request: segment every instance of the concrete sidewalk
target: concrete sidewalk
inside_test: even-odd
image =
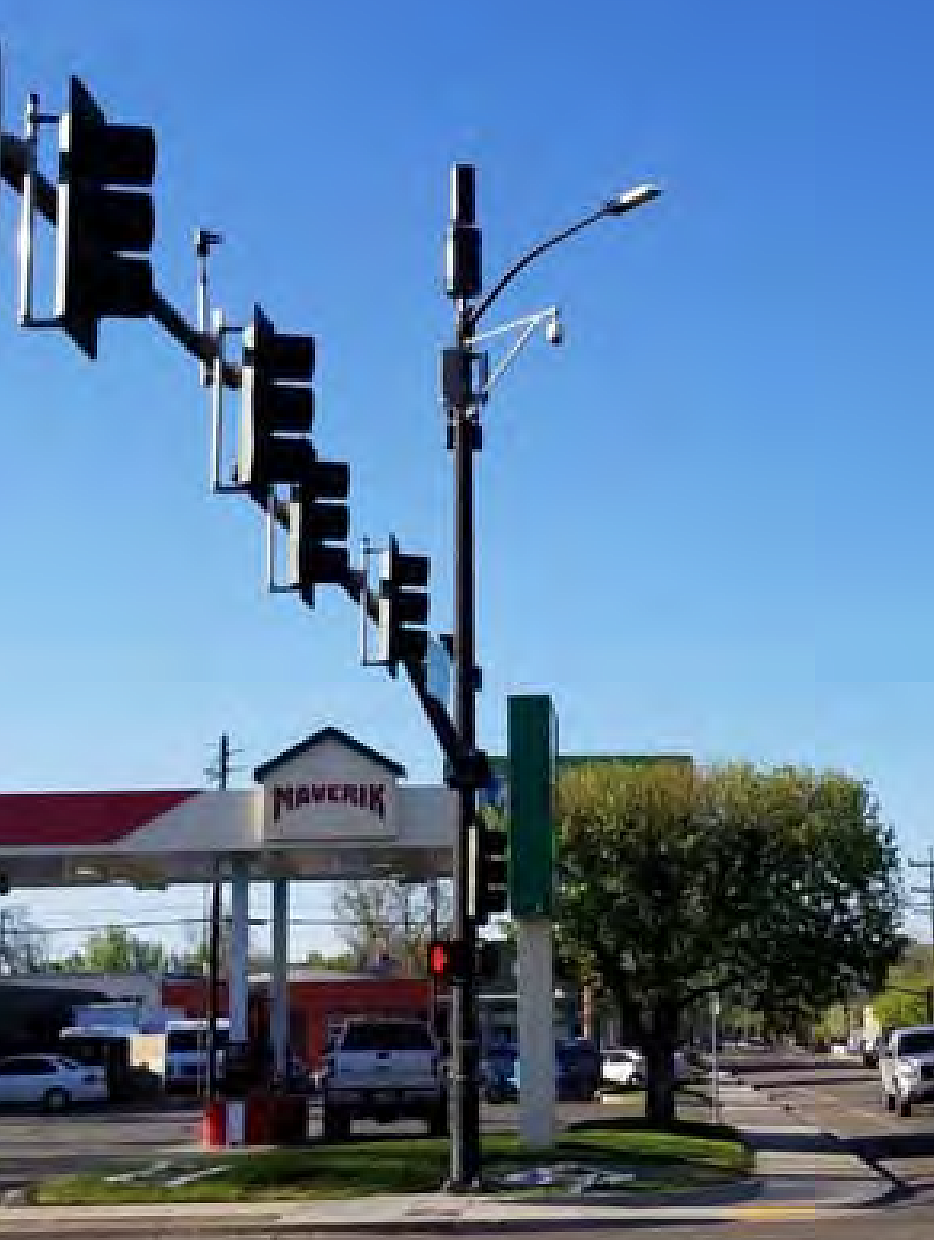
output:
[[[836,1138],[812,1125],[801,1123],[782,1105],[773,1101],[767,1093],[739,1080],[720,1083],[721,1116],[724,1122],[736,1128],[755,1152],[755,1176],[762,1186],[761,1202],[808,1202],[820,1209],[866,1206],[880,1201],[893,1192],[892,1184],[857,1155],[842,1148]]]
[[[661,1194],[633,1193],[586,1194],[537,1200],[504,1199],[502,1195],[427,1193],[297,1202],[160,1204],[95,1207],[7,1207],[0,1210],[0,1235],[35,1236],[141,1237],[183,1232],[187,1235],[281,1235],[313,1231],[371,1231],[376,1235],[420,1232],[431,1234],[476,1230],[542,1231],[618,1223],[791,1220],[842,1216],[880,1201],[892,1191],[889,1182],[818,1129],[798,1122],[763,1093],[738,1081],[723,1081],[720,1090],[722,1120],[738,1129],[756,1151],[755,1175],[739,1183],[699,1191]]]

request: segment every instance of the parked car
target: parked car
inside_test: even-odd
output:
[[[600,1050],[590,1038],[571,1038],[558,1041],[556,1045],[556,1089],[559,1100],[591,1102],[600,1084],[602,1071]]]
[[[643,1083],[645,1075],[644,1055],[636,1049],[624,1047],[609,1047],[601,1051],[601,1079],[603,1084],[611,1088],[631,1088]]]
[[[910,1115],[913,1103],[919,1101],[934,1100],[934,1025],[927,1025],[893,1029],[880,1053],[880,1069],[883,1095],[887,1109],[906,1117]]]
[[[481,1059],[480,1068],[481,1096],[485,1102],[496,1103],[508,1100],[511,1094],[509,1082],[518,1054],[518,1046],[513,1042],[501,1042],[490,1045]]]
[[[206,1082],[208,1074],[208,1045],[210,1036],[209,1022],[202,1018],[182,1018],[166,1021],[165,1028],[164,1084],[167,1091],[195,1091]],[[219,1018],[216,1025],[216,1070],[219,1078],[223,1077],[229,1040],[229,1019]]]
[[[416,1019],[365,1018],[349,1018],[336,1037],[329,1053],[323,1081],[323,1130],[326,1139],[338,1139],[349,1135],[352,1119],[367,1118],[383,1122],[405,1117],[418,1117],[426,1120],[430,1135],[444,1135],[447,1131],[447,1092],[438,1043],[426,1023]]]
[[[592,1100],[599,1086],[601,1077],[601,1059],[599,1050],[590,1039],[574,1038],[555,1042],[555,1095],[558,1101],[588,1102]],[[508,1098],[517,1098],[520,1090],[520,1064],[518,1056],[505,1083]]]
[[[60,1054],[23,1054],[0,1059],[0,1105],[39,1105],[49,1112],[63,1111],[76,1102],[106,1101],[109,1095],[106,1070],[103,1066],[82,1064]]]

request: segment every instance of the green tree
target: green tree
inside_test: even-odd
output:
[[[880,822],[877,803],[865,785],[841,775],[789,768],[764,771],[742,764],[705,769],[663,762],[640,765],[601,762],[563,770],[559,785],[560,867],[558,937],[561,956],[573,964],[581,981],[596,982],[612,995],[647,1057],[647,1118],[665,1125],[674,1119],[674,1052],[685,1015],[714,992],[787,1017],[816,1010],[849,993],[854,983],[876,982],[899,952],[897,856],[890,829]]]
[[[159,972],[166,965],[166,953],[161,943],[140,938],[130,933],[124,927],[110,926],[104,930],[92,933],[87,939],[82,949],[69,957],[67,963],[70,968],[81,971],[96,972]]]
[[[46,966],[48,958],[48,935],[31,922],[28,909],[23,906],[4,904],[0,909],[0,974],[16,974],[38,971]]]
[[[311,949],[306,956],[305,963],[308,967],[325,971],[352,972],[359,966],[352,952],[343,952],[336,955],[328,955],[317,949]]]
[[[343,883],[335,891],[332,907],[337,920],[336,933],[344,944],[355,968],[365,967],[380,959],[387,959],[399,964],[409,973],[420,976],[427,972],[427,948],[431,935],[431,897],[429,885],[387,880],[365,880]],[[437,924],[440,932],[450,924],[451,912],[450,882],[438,883]]]

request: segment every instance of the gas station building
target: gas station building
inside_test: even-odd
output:
[[[420,881],[451,874],[457,808],[455,795],[445,787],[408,785],[403,767],[336,728],[328,726],[255,769],[256,787],[245,790],[163,790],[0,794],[0,874],[10,889],[119,883],[149,888],[160,884],[229,882],[231,923],[228,977],[221,1000],[229,1015],[231,1044],[246,1044],[250,1031],[251,988],[248,968],[250,883],[269,881],[272,889],[272,965],[268,978],[254,979],[252,1007],[268,1031],[274,1071],[285,1074],[289,1048],[312,1064],[320,1059],[329,1028],[342,1014],[360,1010],[396,1014],[427,1013],[429,994],[425,980],[376,975],[336,976],[288,971],[290,881],[391,877]],[[165,978],[161,1002],[199,1015],[206,1010],[206,983],[201,979]]]

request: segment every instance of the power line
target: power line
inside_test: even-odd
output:
[[[6,935],[16,934],[67,935],[97,933],[116,929],[123,930],[149,929],[185,925],[204,927],[206,919],[203,915],[127,921],[123,920],[55,926],[40,924],[14,925],[6,921]],[[362,928],[363,923],[353,920],[330,918],[291,918],[290,926],[344,927],[350,929]],[[431,927],[428,920],[405,918],[397,920],[382,920],[372,924],[374,928],[390,930],[427,930]],[[271,918],[267,916],[249,918],[250,926],[270,925]]]

